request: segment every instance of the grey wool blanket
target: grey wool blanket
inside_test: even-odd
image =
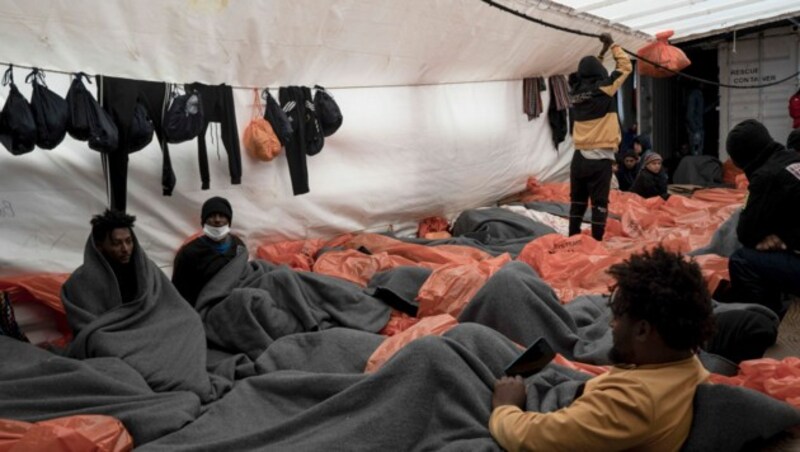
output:
[[[308,272],[297,272],[285,266],[277,266],[258,260],[248,262],[246,253],[235,258],[212,278],[201,291],[198,297],[196,308],[202,318],[210,345],[234,353],[243,353],[254,360],[278,338],[302,332],[311,332],[336,327],[344,327],[367,332],[376,332],[382,329],[389,319],[391,308],[382,301],[367,294],[357,285],[340,279]]]
[[[373,375],[358,372],[382,338],[370,333],[338,329],[288,336],[275,341],[258,361],[269,372],[239,380],[232,390],[200,410],[198,397],[189,391],[153,392],[133,368],[116,358],[75,359],[59,357],[31,345],[0,337],[0,357],[5,365],[0,368],[0,417],[32,421],[73,414],[109,414],[121,419],[134,438],[138,450],[237,450],[338,450],[357,451],[388,450],[462,450],[499,451],[487,428],[493,383],[521,350],[502,334],[479,324],[461,324],[440,337],[425,337],[410,343]],[[770,436],[800,422],[800,415],[794,408],[756,392],[741,388],[701,386],[695,399],[696,416],[685,450],[737,450],[747,442]],[[553,364],[526,380],[528,410],[547,412],[569,405],[588,376]]]
[[[214,400],[230,386],[230,382],[206,373],[206,339],[201,318],[180,295],[163,272],[148,258],[134,237],[135,245],[131,263],[135,268],[138,287],[135,299],[123,305],[114,271],[95,246],[91,237],[86,242],[83,265],[74,271],[62,288],[62,299],[74,338],[67,351],[68,356],[80,359],[103,357],[115,357],[121,359],[139,373],[155,392],[189,391],[198,395],[203,402]]]
[[[555,351],[573,361],[602,365],[609,364],[608,353],[613,343],[610,326],[612,315],[607,303],[607,297],[602,295],[582,296],[565,305],[561,304],[552,288],[528,265],[517,260],[505,265],[491,277],[469,302],[459,316],[458,321],[479,323],[493,328],[519,344],[529,345],[541,336],[547,338]],[[754,311],[768,318],[777,326],[779,320],[775,314],[765,307],[753,304],[713,303],[715,314],[736,310]],[[729,373],[728,365],[722,365],[724,360],[704,353],[699,356],[709,370],[724,374]],[[714,354],[718,351],[712,347],[706,351]]]

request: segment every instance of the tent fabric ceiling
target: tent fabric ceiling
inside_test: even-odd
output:
[[[634,0],[556,0],[560,3],[573,9],[575,14],[590,14],[652,35],[665,30],[675,31],[673,41],[684,41],[737,28],[742,28],[780,19],[800,15],[800,3],[796,0],[676,0],[665,2]]]
[[[573,35],[531,23],[476,0],[250,0],[244,3],[225,0],[28,0],[22,2],[0,1],[0,42],[7,43],[0,50],[0,61],[65,71],[80,71],[147,80],[217,83],[248,86],[280,86],[292,84],[320,84],[331,88],[415,85],[512,80],[537,75],[565,74],[574,71],[580,57],[600,50],[596,39]],[[639,48],[650,37],[588,16],[571,14],[563,5],[541,0],[534,7],[537,18],[594,33],[610,31],[624,47]]]

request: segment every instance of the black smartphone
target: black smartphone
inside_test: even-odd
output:
[[[508,376],[514,376],[519,375],[525,378],[540,371],[555,358],[555,353],[550,345],[544,337],[540,337],[529,347],[523,352],[505,369],[504,373]]]

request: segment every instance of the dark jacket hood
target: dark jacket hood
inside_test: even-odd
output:
[[[637,142],[641,144],[643,152],[647,151],[652,149],[652,144],[650,138],[646,135],[640,135],[635,138],[634,137],[634,142]]]
[[[726,140],[726,148],[729,155],[734,164],[743,170],[748,177],[761,167],[767,160],[774,153],[784,149],[782,145],[774,141],[765,126],[756,120],[750,119],[737,124],[729,133]]]
[[[583,81],[594,82],[602,80],[608,77],[608,71],[597,57],[593,56],[586,56],[581,59],[578,69],[578,76]]]

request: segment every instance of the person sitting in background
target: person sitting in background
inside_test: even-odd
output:
[[[132,231],[136,217],[122,212],[107,209],[103,214],[95,215],[91,220],[92,229],[91,234],[94,245],[109,265],[115,275],[121,298],[123,304],[131,301],[137,296],[137,276],[134,267],[131,262],[131,258],[134,251],[134,243]]]
[[[714,329],[711,298],[699,266],[680,255],[658,247],[651,251],[633,255],[627,260],[610,268],[609,273],[616,281],[609,303],[614,316],[611,323],[613,342],[610,357],[616,364],[607,372],[587,381],[581,394],[567,407],[548,413],[526,412],[526,387],[521,377],[503,377],[495,383],[489,425],[490,432],[499,445],[508,451],[527,450],[643,450],[678,451],[689,436],[693,414],[693,402],[697,386],[710,376],[694,353]]]
[[[732,254],[729,260],[732,293],[737,301],[762,304],[772,309],[780,316],[784,315],[787,307],[782,300],[782,293],[787,292],[800,296],[800,153],[786,150],[781,144],[774,141],[765,126],[753,119],[741,122],[730,131],[726,141],[726,148],[734,164],[743,170],[749,181],[748,194],[737,225],[737,236],[743,247]]]
[[[638,171],[638,160],[635,151],[631,150],[622,155],[622,165],[618,165],[618,168],[616,172],[616,176],[619,184],[619,189],[622,191],[629,191],[635,181]]]
[[[787,136],[787,142],[786,146],[788,150],[793,151],[800,152],[800,128],[794,130]]]
[[[634,140],[638,135],[638,123],[633,123],[627,130],[623,132],[622,139],[621,143],[619,148],[620,152],[624,153],[632,150]]]
[[[610,188],[612,190],[619,190],[620,188],[619,182],[617,177],[616,174],[618,172],[619,168],[619,163],[615,160],[612,164],[612,170]]]
[[[203,204],[201,211],[201,224],[203,228],[203,235],[182,246],[175,257],[172,282],[185,300],[194,305],[201,290],[214,275],[240,253],[246,252],[246,246],[240,238],[230,233],[230,227],[232,219],[232,207],[227,199],[220,197],[212,197]]]
[[[636,179],[631,187],[630,191],[639,195],[645,198],[650,198],[656,196],[660,196],[664,199],[668,199],[667,186],[666,182],[663,176],[662,165],[662,158],[658,153],[650,152],[644,159],[644,166],[637,176]]]
[[[669,156],[670,157],[665,158],[662,166],[664,170],[664,174],[666,178],[668,184],[672,182],[675,173],[682,159],[690,154],[689,146],[686,142],[679,147],[678,151]]]
[[[643,158],[649,153],[652,152],[650,138],[646,135],[640,135],[633,139],[633,146],[632,148],[637,158],[639,163],[638,170],[641,170]]]

